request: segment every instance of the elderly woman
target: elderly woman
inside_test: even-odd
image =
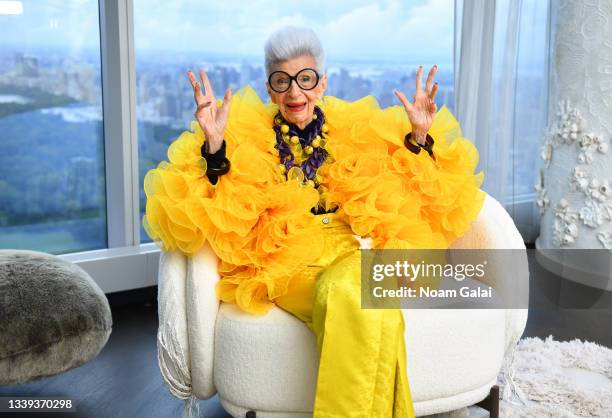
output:
[[[352,103],[324,95],[328,83],[323,50],[319,40],[311,29],[287,27],[272,34],[265,46],[266,87],[272,103],[263,103],[248,86],[233,96],[228,88],[222,101],[217,102],[206,73],[200,70],[202,85],[190,71],[188,75],[194,91],[197,121],[168,147],[168,160],[146,174],[145,183],[147,202],[143,223],[148,235],[166,251],[178,249],[191,256],[208,243],[219,259],[218,299],[253,314],[265,314],[274,304],[302,320],[317,336],[320,359],[313,416],[318,417],[414,417],[406,370],[403,317],[400,309],[361,309],[360,276],[360,248],[447,248],[452,241],[464,234],[482,206],[484,195],[480,188],[483,173],[473,174],[479,157],[471,142],[461,137],[459,125],[445,106],[438,112],[434,100],[437,90],[434,65],[422,87],[422,66],[417,70],[416,93],[411,103],[401,92],[394,92],[403,105],[382,109],[370,95]]]

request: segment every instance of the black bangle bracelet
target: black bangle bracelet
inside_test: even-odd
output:
[[[226,158],[224,158],[221,162],[219,167],[213,167],[207,166],[206,174],[209,175],[213,175],[220,176],[226,174],[230,169],[231,165],[230,161]]]
[[[222,145],[219,150],[218,150],[214,153],[210,153],[208,149],[208,141],[204,141],[204,142],[201,147],[201,155],[206,158],[213,158],[222,159],[225,155],[226,151],[226,143],[223,139],[222,144]]]
[[[405,146],[413,153],[417,154],[423,149],[427,151],[430,156],[432,156],[433,152],[434,139],[428,134],[426,136],[426,144],[422,145],[418,143],[411,140],[411,131],[405,137],[404,142]]]
[[[229,170],[231,166],[230,162],[226,157],[226,143],[224,139],[221,148],[213,154],[209,153],[208,146],[208,141],[204,141],[201,147],[201,154],[207,164],[206,175],[215,179],[220,176],[226,174]],[[212,183],[215,184],[216,180]]]

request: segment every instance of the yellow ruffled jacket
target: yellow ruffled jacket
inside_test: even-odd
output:
[[[321,255],[323,244],[318,224],[310,211],[320,200],[319,192],[310,186],[302,186],[296,181],[287,181],[281,173],[273,126],[278,107],[270,103],[264,104],[250,87],[244,87],[233,96],[225,137],[228,156],[232,169],[213,186],[205,175],[200,150],[205,138],[197,122],[191,122],[191,131],[185,131],[168,148],[168,158],[146,174],[144,184],[147,201],[143,224],[146,232],[164,251],[179,250],[189,256],[195,254],[208,241],[219,259],[220,280],[216,289],[220,301],[237,304],[245,311],[256,314],[266,313],[278,296],[284,295],[293,276]],[[319,103],[329,127],[326,146],[334,161],[321,167],[326,206],[339,205],[338,216],[349,224],[355,234],[372,238],[374,248],[446,248],[457,238],[464,234],[482,206],[485,194],[480,189],[483,173],[474,174],[478,159],[478,152],[471,142],[461,136],[460,126],[449,110],[443,106],[437,113],[429,133],[434,139],[434,160],[425,151],[415,154],[405,148],[402,140],[411,127],[404,109],[398,106],[381,109],[373,97],[368,96],[353,103],[327,96]]]

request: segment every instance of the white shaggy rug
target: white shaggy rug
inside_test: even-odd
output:
[[[521,340],[517,346],[513,358],[508,358],[499,381],[503,400],[500,405],[500,415],[505,418],[526,417],[542,418],[551,417],[612,417],[612,350],[594,343],[581,341],[576,339],[568,342],[555,341],[551,335],[545,340],[538,338],[526,338]]]

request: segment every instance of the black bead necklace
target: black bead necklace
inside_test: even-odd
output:
[[[294,176],[317,188],[321,181],[320,175],[316,172],[329,157],[329,153],[325,148],[325,136],[328,130],[322,110],[315,105],[313,119],[314,129],[310,129],[305,136],[300,138],[298,128],[285,121],[280,112],[277,113],[274,118],[274,130],[276,134],[276,143],[275,147],[278,151],[281,164],[281,170],[289,179]]]

